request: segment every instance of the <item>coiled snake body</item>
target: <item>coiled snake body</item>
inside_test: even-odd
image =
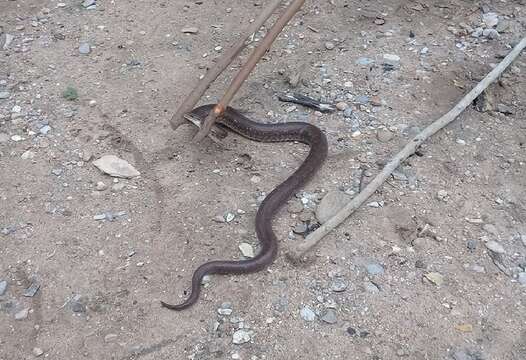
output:
[[[266,124],[254,122],[232,108],[227,108],[223,116],[219,118],[217,122],[244,137],[260,142],[283,142],[296,141],[310,145],[310,152],[298,169],[288,178],[267,195],[259,207],[255,221],[255,225],[257,236],[260,242],[260,251],[254,258],[240,261],[210,261],[199,266],[193,275],[192,280],[191,294],[183,303],[176,305],[171,305],[161,301],[162,306],[174,310],[182,310],[193,305],[199,297],[201,282],[204,276],[208,274],[242,274],[256,272],[263,269],[272,263],[277,254],[278,246],[277,239],[272,228],[272,218],[281,206],[302,186],[310,179],[321,166],[327,155],[328,147],[326,137],[319,128],[308,123],[296,122],[273,124]],[[204,119],[215,105],[204,105],[193,110],[192,114]]]

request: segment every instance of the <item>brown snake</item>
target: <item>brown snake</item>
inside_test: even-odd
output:
[[[162,306],[174,310],[182,310],[191,306],[199,299],[201,281],[206,274],[242,274],[260,271],[272,263],[277,254],[278,247],[277,238],[272,229],[272,218],[281,206],[302,186],[310,179],[321,166],[327,155],[328,147],[326,137],[319,128],[308,123],[300,122],[293,122],[274,124],[265,124],[252,121],[233,108],[227,108],[224,114],[217,122],[243,137],[260,142],[283,142],[296,141],[310,145],[310,152],[298,169],[288,178],[267,195],[259,207],[255,221],[256,232],[260,243],[260,251],[254,258],[240,261],[210,261],[199,266],[192,276],[192,283],[191,294],[183,303],[176,305],[171,305],[161,301]],[[204,119],[215,105],[204,105],[193,110],[191,114]]]

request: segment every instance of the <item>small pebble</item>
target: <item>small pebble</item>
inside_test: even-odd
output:
[[[10,97],[10,93],[7,91],[0,91],[0,99],[8,99]]]
[[[371,263],[366,265],[366,269],[370,276],[371,275],[379,275],[384,273],[384,269],[383,266],[377,263]]]
[[[380,291],[379,287],[375,284],[369,281],[365,281],[367,282],[364,282],[364,287],[367,292],[372,293],[379,293]]]
[[[346,290],[347,288],[347,284],[345,280],[341,278],[336,278],[332,281],[331,286],[331,290],[334,292],[342,292]]]
[[[218,314],[221,315],[225,316],[229,316],[231,315],[233,311],[232,304],[228,302],[224,302],[226,303],[222,303],[220,307],[217,310]]]
[[[333,309],[329,309],[321,316],[321,320],[326,323],[331,324],[335,324],[337,321],[337,317],[336,313]]]
[[[469,239],[466,243],[467,248],[471,251],[474,251],[476,248],[478,243],[477,240]]]
[[[118,336],[117,334],[109,333],[111,334],[107,334],[104,338],[104,340],[107,344],[108,343],[112,342],[116,340]]]
[[[338,102],[337,104],[336,102],[336,107],[339,111],[343,111],[345,110],[350,106],[345,102]]]
[[[89,54],[91,51],[91,47],[89,43],[84,42],[79,45],[79,49],[78,49],[80,54],[85,55]]]
[[[196,27],[184,27],[186,28],[182,28],[181,30],[183,33],[192,34],[197,34],[199,31],[200,30]]]
[[[255,256],[254,251],[254,249],[252,245],[248,243],[242,243],[238,246],[243,256],[247,258],[252,258]]]
[[[332,42],[327,42],[325,43],[325,47],[327,50],[331,50],[335,48],[335,44]]]
[[[104,182],[100,181],[96,183],[96,190],[99,191],[103,191],[107,189],[108,187]]]
[[[6,292],[8,284],[6,280],[1,280],[0,283],[0,296],[3,296]]]
[[[384,54],[383,57],[383,64],[391,66],[394,68],[396,68],[400,66],[400,60],[401,60],[399,56],[394,54]]]
[[[438,286],[441,286],[444,282],[444,276],[437,272],[431,272],[424,275],[425,278],[434,284]]]
[[[504,254],[505,252],[505,250],[501,244],[495,241],[491,240],[487,242],[486,242],[485,246],[491,251],[498,254]]]
[[[44,352],[41,348],[37,347],[33,348],[33,352],[32,350],[34,356],[37,357],[38,357],[44,354]]]
[[[29,314],[29,308],[25,308],[17,312],[14,316],[15,320],[23,320],[27,318]]]
[[[522,272],[518,274],[518,281],[521,285],[525,285],[526,287],[526,272]]]
[[[387,129],[386,128],[382,128],[377,130],[377,138],[380,142],[385,143],[389,142],[393,137],[393,133]]]
[[[346,118],[352,118],[353,116],[353,109],[350,107],[346,108],[343,112],[343,116]]]
[[[233,333],[232,340],[233,344],[237,344],[238,345],[248,343],[251,339],[250,333],[246,330],[244,329],[240,329]]]
[[[316,319],[316,315],[315,313],[310,307],[306,306],[300,310],[300,315],[303,320],[310,322],[314,321]]]

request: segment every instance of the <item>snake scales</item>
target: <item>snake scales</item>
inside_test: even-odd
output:
[[[302,186],[312,177],[321,166],[327,155],[328,147],[326,137],[319,128],[308,123],[300,122],[293,122],[274,124],[265,124],[252,121],[233,108],[227,108],[223,116],[218,119],[218,123],[246,138],[260,142],[283,142],[296,141],[310,145],[310,152],[298,169],[288,178],[267,195],[259,207],[255,221],[256,232],[260,243],[260,251],[253,259],[237,261],[218,260],[205,263],[198,267],[192,278],[191,294],[182,304],[172,305],[161,301],[162,306],[174,310],[183,310],[195,304],[199,297],[201,282],[204,276],[208,274],[242,274],[260,271],[272,263],[277,254],[278,247],[277,238],[272,228],[272,218],[281,206]],[[215,105],[204,105],[193,110],[191,114],[204,119]]]

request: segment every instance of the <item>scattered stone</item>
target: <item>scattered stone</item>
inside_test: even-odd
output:
[[[361,57],[357,59],[356,62],[357,65],[367,66],[373,64],[375,61],[372,59],[365,57]]]
[[[353,118],[353,109],[350,107],[346,108],[343,112],[343,116],[346,118]]]
[[[106,155],[97,160],[93,161],[93,165],[103,172],[113,177],[126,178],[132,178],[140,175],[140,173],[131,165],[128,162],[113,155]]]
[[[86,300],[81,295],[77,294],[69,301],[69,306],[71,310],[75,313],[85,313],[87,309],[86,304],[85,305]]]
[[[461,332],[472,332],[473,330],[473,325],[469,324],[460,324],[455,326],[455,329]]]
[[[380,202],[376,201],[372,201],[374,202],[367,203],[368,208],[369,207],[376,208],[381,208],[383,205],[383,201]]]
[[[370,101],[370,97],[366,95],[358,95],[354,100],[355,103],[362,105],[367,105]]]
[[[494,253],[499,254],[504,254],[505,252],[505,250],[501,244],[493,240],[491,240],[487,242],[486,241],[485,245],[488,249]]]
[[[347,109],[350,106],[345,102],[339,102],[335,104],[336,108],[340,111],[343,111]]]
[[[381,128],[377,130],[377,138],[380,142],[385,143],[389,142],[393,137],[393,133],[389,130],[385,128]]]
[[[330,287],[333,292],[342,292],[346,290],[348,285],[347,286],[347,282],[343,279],[338,277],[334,279],[331,284]]]
[[[475,360],[469,354],[464,351],[456,351],[452,356],[453,359],[456,360]]]
[[[85,0],[82,2],[82,6],[87,9],[90,10],[95,8],[96,6],[96,0]]]
[[[3,296],[6,292],[8,284],[6,280],[1,280],[0,283],[0,296]]]
[[[14,35],[12,35],[7,33],[1,34],[0,32],[0,44],[2,43],[2,39],[3,41],[3,45],[2,46],[3,50],[7,50],[10,46],[12,42],[14,39]],[[3,39],[1,38],[3,37]]]
[[[316,315],[314,311],[309,307],[308,306],[304,306],[300,311],[300,315],[303,320],[310,322],[314,321],[316,319]]]
[[[377,263],[370,263],[366,265],[366,269],[369,275],[379,275],[384,273],[384,269],[383,266]]]
[[[333,190],[335,191],[330,191],[325,195],[316,209],[316,217],[320,223],[324,223],[332,217],[346,205],[351,198],[350,196],[338,190]]]
[[[200,30],[196,27],[185,27],[180,30],[184,33],[191,34],[197,34],[199,31]]]
[[[229,223],[233,221],[236,215],[235,214],[231,212],[227,212],[224,216],[224,218],[225,222]]]
[[[39,130],[40,134],[45,135],[49,134],[48,133],[51,129],[52,128],[48,125],[46,125],[42,126]]]
[[[254,250],[251,244],[245,243],[241,243],[239,246],[239,248],[243,256],[247,258],[252,258],[255,256],[254,251]]]
[[[15,320],[23,320],[27,318],[29,314],[29,308],[25,308],[17,312],[14,316]]]
[[[346,331],[348,335],[353,336],[354,336],[358,333],[357,332],[354,328],[350,327],[347,327]]]
[[[52,169],[51,173],[56,176],[58,177],[59,176],[63,174],[64,170],[61,168],[54,168],[56,169]]]
[[[431,272],[424,275],[425,278],[437,286],[441,286],[444,282],[444,278],[443,275],[437,272]]]
[[[233,344],[237,344],[238,345],[247,343],[251,340],[251,336],[250,332],[244,329],[241,329],[234,332],[232,339]]]
[[[100,181],[99,180],[96,184],[96,190],[99,191],[103,191],[107,189],[108,187],[104,182]]]
[[[0,99],[8,99],[10,97],[10,93],[7,91],[0,91]]]
[[[299,235],[303,235],[303,234],[307,233],[308,229],[308,225],[304,223],[299,223],[297,224],[296,224],[293,230],[293,232]]]
[[[475,251],[475,250],[477,247],[478,241],[473,239],[471,239],[466,242],[466,245],[469,251]]]
[[[118,336],[117,334],[111,333],[109,334],[108,334],[104,337],[104,341],[107,343],[110,343],[116,340]]]
[[[400,65],[400,60],[401,60],[399,56],[394,54],[384,54],[383,57],[383,64],[386,65],[390,66],[394,68],[398,68]]]
[[[493,29],[484,29],[482,35],[487,38],[491,40],[497,39],[499,36],[499,34],[497,30]]]
[[[29,160],[34,158],[36,154],[33,152],[29,150],[25,151],[21,156],[21,158],[25,160]]]
[[[375,294],[375,293],[379,293],[380,291],[379,287],[375,284],[369,281],[365,281],[364,283],[364,287],[367,292]]]
[[[526,272],[522,272],[518,274],[518,278],[517,279],[520,284],[524,286],[526,286]],[[1,291],[0,293],[1,295]]]
[[[38,282],[34,281],[33,280],[29,287],[24,290],[23,295],[25,297],[34,297],[38,291],[40,287],[40,285]]]
[[[505,115],[511,115],[515,114],[515,110],[511,107],[507,105],[500,103],[498,103],[496,107],[496,110],[501,113]]]
[[[325,42],[325,44],[324,44],[326,49],[329,50],[331,50],[335,48],[335,44],[332,42]]]
[[[41,348],[37,347],[33,348],[33,352],[32,350],[34,356],[37,357],[38,357],[44,354],[44,352]]]
[[[91,45],[88,43],[84,42],[79,45],[79,49],[78,49],[80,54],[84,55],[88,55],[91,51]]]
[[[484,14],[483,13],[482,19],[483,23],[489,28],[492,28],[497,26],[499,22],[499,19],[497,14],[493,12],[489,12]]]
[[[445,190],[439,190],[437,193],[437,199],[441,200],[442,201],[447,201],[448,197],[448,192]]]
[[[321,320],[326,323],[331,324],[335,324],[337,321],[337,316],[335,310],[331,309],[329,309],[321,316]]]
[[[218,314],[221,315],[225,316],[229,316],[231,315],[233,311],[232,304],[228,302],[224,302],[226,303],[222,303],[220,307],[217,310]]]

